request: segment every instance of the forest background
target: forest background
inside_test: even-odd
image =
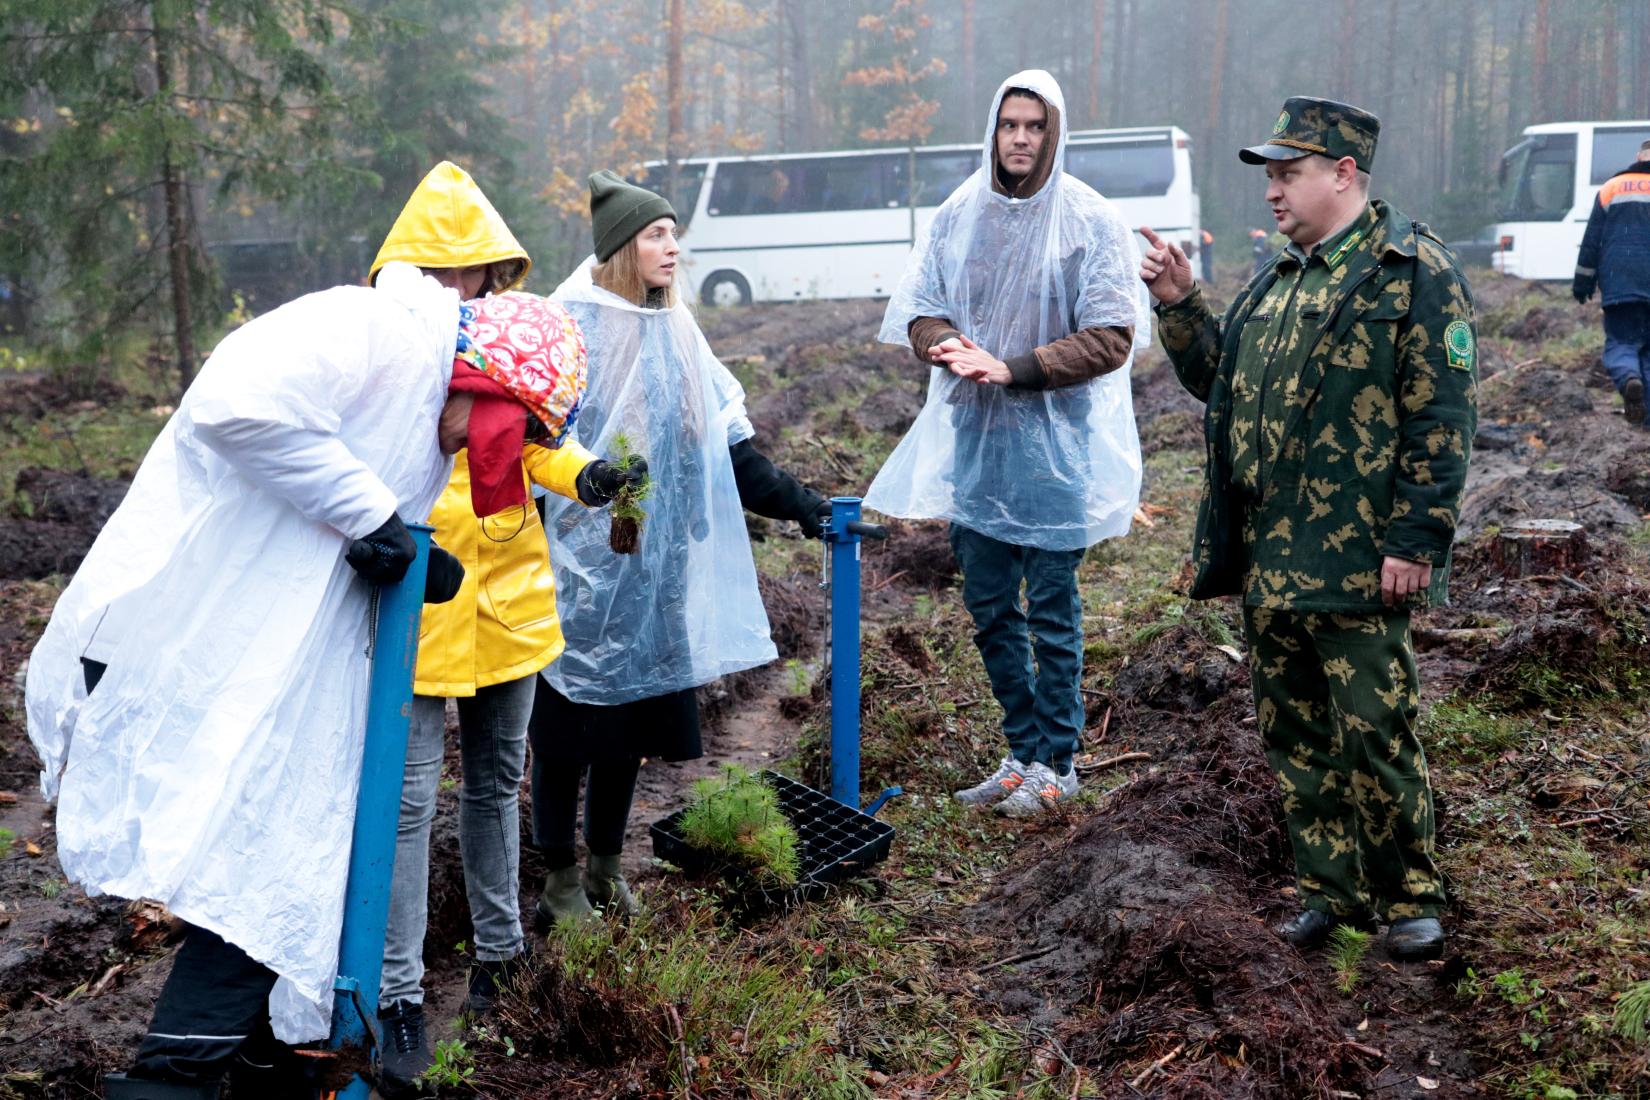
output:
[[[31,352],[84,371],[133,334],[145,334],[187,380],[229,306],[223,272],[266,267],[308,288],[359,280],[405,197],[436,160],[456,159],[477,177],[538,263],[529,287],[546,293],[589,249],[582,180],[601,166],[634,173],[645,160],[978,140],[996,83],[1022,67],[1048,68],[1064,87],[1071,128],[1175,124],[1189,132],[1204,222],[1228,258],[1246,249],[1245,229],[1266,223],[1258,177],[1232,155],[1238,145],[1263,140],[1287,94],[1317,94],[1359,103],[1384,119],[1375,191],[1452,238],[1469,236],[1495,219],[1498,160],[1525,126],[1543,121],[1650,117],[1650,0],[1320,0],[953,0],[526,0],[480,5],[444,0],[144,0],[0,0],[0,279],[29,317]]]

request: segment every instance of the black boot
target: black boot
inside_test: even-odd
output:
[[[492,1014],[499,994],[515,980],[522,968],[522,955],[506,960],[480,960],[470,969],[467,995],[462,1011],[474,1019],[482,1019]]]
[[[1624,402],[1624,415],[1628,422],[1635,427],[1645,426],[1647,419],[1646,414],[1645,385],[1641,379],[1631,378],[1623,384],[1620,391]]]
[[[220,1090],[218,1083],[204,1084],[187,1084],[128,1077],[121,1073],[109,1073],[103,1078],[104,1096],[109,1100],[217,1100]]]
[[[1364,931],[1370,930],[1371,922],[1366,919],[1339,916],[1312,909],[1305,909],[1276,929],[1280,936],[1299,949],[1309,950],[1321,947],[1336,928],[1345,925]]]
[[[398,1001],[380,1009],[378,1015],[382,1045],[380,1092],[393,1100],[408,1097],[433,1095],[433,1091],[416,1080],[433,1066],[434,1060],[425,1030],[422,1005],[407,1001]]]
[[[1396,919],[1392,922],[1387,935],[1388,954],[1401,961],[1422,961],[1438,958],[1443,952],[1444,934],[1438,919],[1434,917]]]

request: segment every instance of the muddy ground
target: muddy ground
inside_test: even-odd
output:
[[[888,1003],[841,1008],[832,1050],[859,1059],[862,1091],[819,1094],[891,1097],[991,1095],[1221,1097],[1444,1097],[1532,1095],[1502,1004],[1461,998],[1464,982],[1530,960],[1497,887],[1463,876],[1456,884],[1450,953],[1436,964],[1397,966],[1375,940],[1349,996],[1322,956],[1295,953],[1269,930],[1293,905],[1291,862],[1275,784],[1261,758],[1231,605],[1189,610],[1165,591],[1185,555],[1171,547],[1151,593],[1118,590],[1090,639],[1086,763],[1131,756],[1084,774],[1090,794],[1076,809],[1018,831],[994,830],[971,842],[996,850],[965,869],[961,846],[929,866],[897,856],[878,873],[889,904],[911,910],[905,934],[934,945],[927,994],[1022,1037],[1023,1078],[976,1090],[938,1062],[919,1072],[880,1050],[878,1035],[910,984],[887,990]],[[1462,520],[1453,605],[1417,618],[1427,704],[1467,698],[1515,712],[1633,727],[1632,710],[1576,710],[1612,692],[1650,657],[1650,595],[1642,530],[1650,502],[1650,437],[1627,428],[1596,360],[1597,313],[1510,284],[1482,283],[1482,418]],[[155,909],[85,896],[62,881],[22,722],[20,668],[57,591],[122,491],[121,481],[36,468],[19,474],[0,536],[0,825],[14,834],[0,876],[0,1096],[94,1096],[99,1074],[128,1060],[167,967],[168,923]],[[707,314],[708,338],[746,385],[761,444],[823,490],[859,489],[921,405],[923,376],[903,351],[874,343],[880,303],[828,303]],[[888,545],[866,547],[866,790],[898,779],[916,799],[939,800],[957,777],[994,760],[990,713],[957,604],[954,563],[938,524],[900,524]],[[708,755],[699,762],[644,767],[625,859],[635,882],[661,909],[685,906],[678,876],[650,860],[646,825],[679,805],[689,784],[724,760],[817,776],[824,629],[817,557],[780,524],[751,520],[781,662],[704,690]],[[483,1059],[481,1096],[752,1095],[690,1066],[686,1083],[656,1015],[547,977],[538,992],[567,1017],[543,1061],[513,1067]],[[1591,857],[1639,870],[1592,899],[1618,913],[1642,912],[1650,744],[1558,737],[1538,753],[1514,743],[1485,758],[1484,791],[1508,773],[1559,828],[1568,820]],[[1201,459],[1201,411],[1154,351],[1136,371],[1135,392],[1153,514],[1183,529]],[[426,954],[432,1018],[448,1020],[462,995],[467,924],[456,841],[456,791],[442,792]],[[1567,577],[1503,578],[1492,563],[1493,529],[1519,517],[1573,519],[1587,526],[1590,549]],[[1449,775],[1439,782],[1441,845],[1464,852],[1480,820],[1475,785]],[[1635,1047],[1605,1045],[1615,1059],[1573,1095],[1633,1095]],[[753,918],[743,931],[759,954],[788,950],[800,918]],[[1091,554],[1084,584],[1104,603],[1132,550]],[[1539,1042],[1581,1042],[1583,1020],[1553,1022]],[[529,851],[523,865],[524,912],[541,870]],[[900,844],[926,851],[930,839],[908,829]],[[1172,616],[1136,631],[1133,614]],[[894,819],[933,824],[896,804]],[[50,406],[48,394],[9,407]]]

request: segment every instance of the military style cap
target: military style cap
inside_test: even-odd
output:
[[[1271,136],[1266,143],[1240,150],[1239,156],[1246,164],[1261,165],[1269,161],[1290,160],[1313,154],[1323,155],[1335,160],[1351,156],[1360,170],[1370,172],[1381,123],[1374,114],[1344,103],[1314,97],[1296,96],[1286,100]]]

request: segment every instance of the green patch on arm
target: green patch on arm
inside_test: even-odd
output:
[[[1466,320],[1458,319],[1448,325],[1444,333],[1444,342],[1449,368],[1472,372],[1475,362],[1476,347],[1471,325]]]

